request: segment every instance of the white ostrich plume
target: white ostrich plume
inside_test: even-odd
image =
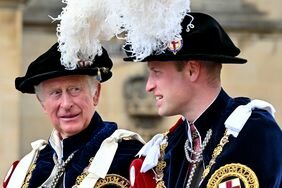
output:
[[[127,32],[126,38],[126,43],[132,47],[129,51],[136,60],[139,61],[152,54],[153,52],[158,53],[162,53],[168,43],[176,39],[177,38],[181,38],[180,34],[182,29],[181,23],[186,14],[190,12],[190,0],[122,0],[117,0],[121,5],[116,9],[122,16],[123,21],[122,25]]]
[[[119,32],[119,26],[117,21],[115,21],[119,19],[119,16],[115,16],[112,5],[111,0],[63,0],[62,2],[67,4],[57,18],[53,18],[55,21],[58,20],[61,22],[57,25],[57,31],[59,47],[59,51],[61,52],[61,63],[68,69],[74,69],[78,66],[77,62],[84,61],[88,63],[92,63],[96,55],[102,55],[102,49],[101,42],[109,40]]]
[[[78,62],[85,61],[87,64],[92,63],[96,55],[101,55],[102,51],[101,41],[109,41],[112,37],[117,36],[126,30],[125,45],[129,44],[131,47],[129,51],[132,55],[138,61],[142,60],[153,53],[162,53],[168,43],[177,38],[181,38],[180,34],[182,29],[181,24],[184,17],[190,10],[190,0],[102,0],[61,0],[66,4],[61,13],[57,18],[52,18],[56,21],[59,20],[60,22],[57,26],[57,31],[59,47],[61,54],[61,63],[68,69],[74,69],[78,66]]]

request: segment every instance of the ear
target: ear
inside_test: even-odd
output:
[[[100,94],[101,88],[101,84],[99,83],[98,82],[97,87],[95,93],[95,95],[93,97],[93,102],[94,106],[97,106],[99,101]]]
[[[200,62],[199,64],[199,62],[194,60],[191,60],[187,63],[186,68],[186,74],[188,74],[188,76],[191,81],[195,81],[199,78],[202,66]]]

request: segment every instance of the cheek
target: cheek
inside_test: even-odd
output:
[[[90,109],[94,108],[94,102],[95,102],[93,98],[91,97],[86,96],[84,97],[83,97],[77,100],[79,101],[76,102],[77,106],[78,104],[82,110]]]
[[[169,79],[165,82],[160,83],[163,89],[164,95],[165,93],[169,96],[165,96],[171,98],[173,99],[171,100],[183,100],[181,99],[186,97],[187,93],[183,91],[185,83],[182,82],[178,79]]]
[[[175,76],[170,79],[168,79],[169,85],[175,88],[179,88],[180,89],[186,86],[188,83],[185,77],[181,74],[180,74],[176,76]]]
[[[45,101],[47,102],[44,102],[42,106],[44,111],[51,117],[57,116],[56,115],[56,113],[59,108],[57,104],[53,102],[51,104],[49,101]]]

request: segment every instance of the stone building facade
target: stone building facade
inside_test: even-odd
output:
[[[47,139],[51,130],[50,122],[42,111],[40,106],[33,95],[23,95],[14,88],[14,78],[24,73],[29,63],[51,46],[57,39],[55,34],[56,24],[52,23],[48,15],[55,17],[59,14],[63,5],[59,0],[0,0],[0,54],[1,58],[0,69],[0,90],[2,95],[0,99],[0,160],[0,179],[3,179],[11,163],[30,151],[30,142],[39,138]],[[240,56],[248,59],[248,63],[244,65],[224,65],[222,79],[224,88],[233,96],[246,96],[266,100],[273,104],[276,109],[276,116],[278,123],[282,126],[282,61],[282,11],[278,8],[282,6],[282,0],[237,0],[229,1],[215,0],[211,1],[205,0],[192,1],[192,10],[209,13],[218,19],[242,51]],[[120,127],[139,132],[145,139],[149,139],[154,133],[165,131],[180,117],[161,118],[157,115],[154,105],[153,97],[146,94],[144,90],[146,79],[146,63],[128,63],[122,61],[121,41],[113,40],[104,44],[113,59],[114,63],[112,79],[102,85],[101,99],[98,110],[105,120],[116,121]]]

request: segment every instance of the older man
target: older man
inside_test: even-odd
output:
[[[23,93],[35,94],[42,107],[43,111],[47,114],[54,128],[48,141],[39,140],[32,143],[33,150],[21,160],[15,164],[6,178],[3,187],[12,188],[26,187],[31,188],[44,187],[53,188],[62,187],[66,188],[75,187],[90,187],[107,185],[118,186],[129,186],[128,181],[128,170],[131,161],[143,144],[141,138],[135,133],[125,130],[118,129],[116,123],[104,121],[102,119],[96,111],[100,96],[101,82],[108,80],[112,75],[111,70],[112,62],[104,48],[102,48],[102,55],[96,55],[93,62],[79,61],[75,69],[68,69],[60,63],[61,54],[58,50],[58,44],[56,43],[46,52],[30,64],[25,75],[26,76],[16,78],[15,83],[16,88]]]

